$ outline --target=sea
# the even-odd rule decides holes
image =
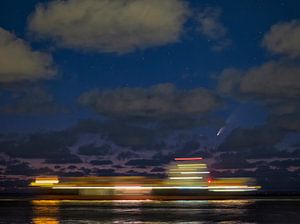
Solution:
[[[263,199],[223,200],[177,201],[152,201],[148,200],[126,201],[119,201],[71,200],[32,200],[10,199],[0,199],[0,223],[19,224],[27,223],[40,224],[57,224],[64,223],[69,224],[124,223],[139,223],[154,224],[169,223],[173,224],[186,223],[194,224],[203,223],[221,223],[225,224],[242,223],[300,223],[300,199]]]

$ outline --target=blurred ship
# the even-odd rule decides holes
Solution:
[[[41,195],[50,195],[65,199],[71,198],[72,199],[120,199],[150,199],[169,200],[200,199],[236,197],[249,196],[261,187],[255,185],[255,180],[251,178],[224,178],[212,179],[206,164],[201,157],[193,157],[191,158],[175,158],[173,162],[168,166],[167,173],[167,178],[163,179],[153,178],[142,176],[83,177],[70,177],[66,178],[52,177],[36,177],[30,186],[35,187]]]

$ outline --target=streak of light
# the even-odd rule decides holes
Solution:
[[[218,136],[224,131],[225,127],[225,126],[221,128],[220,128],[218,132],[217,131],[217,136]]]
[[[132,190],[143,189],[208,189],[207,187],[201,186],[106,186],[108,187],[104,186],[55,186],[51,188],[54,189],[112,189],[116,190],[123,189],[127,190],[134,189]]]
[[[183,179],[187,180],[192,179],[204,179],[201,177],[171,177],[168,179]]]
[[[60,182],[57,180],[36,180],[35,183],[38,184],[56,184]]]
[[[214,189],[209,191],[218,192],[242,192],[251,191],[255,191],[258,189],[254,188],[247,188],[243,189]]]
[[[178,172],[181,174],[208,174],[211,172],[207,171],[204,171],[200,172]]]
[[[141,190],[145,189],[149,190],[156,189],[192,189],[197,190],[195,189],[208,190],[218,192],[230,192],[251,191],[255,191],[260,187],[254,186],[255,187],[243,186],[225,186],[219,187],[199,186],[55,186],[51,188],[54,189],[103,189],[124,190]]]

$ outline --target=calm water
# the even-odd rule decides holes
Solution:
[[[181,223],[222,223],[226,224],[237,223],[300,223],[300,200],[236,200],[212,201],[176,201],[170,202],[148,201],[59,201],[55,200],[51,201],[36,200],[30,201],[0,200],[0,223],[15,223],[20,224],[24,223],[45,224],[52,224],[67,223],[72,224],[81,223],[85,224],[104,223],[145,223],[149,224],[166,223],[170,223],[174,224]]]

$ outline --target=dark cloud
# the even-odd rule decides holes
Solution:
[[[285,191],[296,191],[300,187],[300,183],[299,179],[300,175],[300,169],[293,171],[289,171],[285,169],[275,169],[265,165],[264,166],[260,166],[254,171],[247,171],[242,169],[234,171],[212,171],[211,174],[215,177],[242,177],[240,176],[247,177],[252,177],[256,178],[257,185],[263,186],[263,190],[280,191],[278,192]]]
[[[67,167],[69,168],[67,169],[73,169],[71,170],[77,169],[77,166],[71,165]]]
[[[260,159],[279,158],[295,158],[300,157],[300,151],[298,150],[291,151],[283,150],[278,149],[274,147],[259,146],[257,147],[253,147],[249,149],[245,150],[239,153],[243,154],[244,158],[253,159]]]
[[[10,100],[10,103],[4,105],[0,108],[0,112],[6,114],[12,114],[17,115],[21,114],[32,115],[48,114],[59,113],[65,113],[69,110],[67,108],[57,103],[53,96],[44,89],[40,87],[33,87],[29,86],[31,87],[18,89],[14,90],[13,96]]]
[[[114,169],[94,169],[93,171],[96,175],[101,176],[114,176],[119,174],[117,173],[116,173]]]
[[[128,124],[128,122],[118,121],[113,120],[106,122],[100,122],[92,120],[87,121],[83,121],[76,125],[72,130],[77,133],[95,133],[100,134],[110,141],[117,145],[128,148],[135,149],[145,149],[152,145],[156,142],[157,137],[157,133],[153,129],[135,125],[133,124]]]
[[[274,115],[274,114],[269,117],[269,121],[268,122],[274,126],[276,128],[281,129],[286,131],[290,131],[299,132],[300,130],[300,114],[298,111],[295,113],[279,115]]]
[[[68,154],[63,157],[57,156],[56,157],[52,156],[51,158],[47,158],[45,161],[45,163],[52,164],[63,164],[78,163],[82,163],[82,160],[76,155],[72,154]]]
[[[9,164],[6,166],[5,175],[18,175],[29,176],[48,175],[53,175],[54,173],[54,171],[47,167],[39,168],[33,168],[29,163],[25,162],[16,162],[18,163],[10,164]]]
[[[84,174],[84,176],[90,175],[92,172],[92,170],[88,168],[84,167],[80,167],[80,172],[81,170]]]
[[[233,130],[225,140],[219,147],[219,150],[224,151],[237,151],[243,149],[255,148],[260,147],[270,147],[280,142],[284,136],[285,135],[282,131],[270,128],[266,126],[262,126],[264,127],[258,127],[250,129],[238,128]]]
[[[216,162],[211,165],[212,168],[215,169],[240,169],[253,168],[257,167],[255,163],[250,163],[245,159],[241,156],[238,156],[238,154],[230,153],[226,154],[221,154],[216,161]]]
[[[82,146],[78,148],[78,152],[80,155],[84,155],[89,156],[94,155],[103,156],[108,154],[111,150],[111,146],[107,144],[105,144],[100,146],[96,146],[93,144],[89,144],[91,145]]]
[[[162,171],[164,174],[166,170],[163,168],[160,167],[156,167],[150,170],[152,171],[149,172],[157,173],[161,173]]]
[[[70,153],[67,146],[71,146],[76,140],[76,136],[67,131],[60,131],[58,132],[50,132],[35,134],[31,134],[19,137],[18,136],[14,139],[4,140],[0,142],[0,150],[6,154],[12,157],[27,158],[46,158],[60,159],[69,157]]]
[[[0,182],[0,186],[8,190],[9,188],[9,192],[12,192],[12,190],[18,190],[19,193],[20,189],[21,188],[27,188],[30,182],[30,180],[24,180],[17,178],[7,178],[3,179],[1,178]]]
[[[163,163],[167,163],[167,161],[160,160],[146,159],[132,159],[134,160],[130,160],[124,165],[128,166],[132,166],[140,168],[145,168],[151,166],[159,166],[165,164]]]
[[[136,158],[140,157],[139,155],[135,153],[130,151],[125,151],[127,152],[122,152],[118,154],[117,159],[120,160],[126,160],[134,158]]]
[[[110,160],[93,160],[89,162],[93,165],[99,166],[104,165],[110,165],[114,163]]]
[[[91,108],[98,113],[112,117],[134,117],[157,118],[161,119],[175,117],[191,117],[212,111],[217,108],[220,104],[219,98],[207,89],[200,88],[189,90],[178,90],[173,84],[168,83],[164,84],[160,84],[147,88],[122,88],[111,90],[96,90],[85,93],[78,99],[80,103]]]
[[[279,160],[270,162],[269,165],[272,166],[279,168],[283,168],[296,167],[300,167],[300,159],[289,159],[285,160]]]

